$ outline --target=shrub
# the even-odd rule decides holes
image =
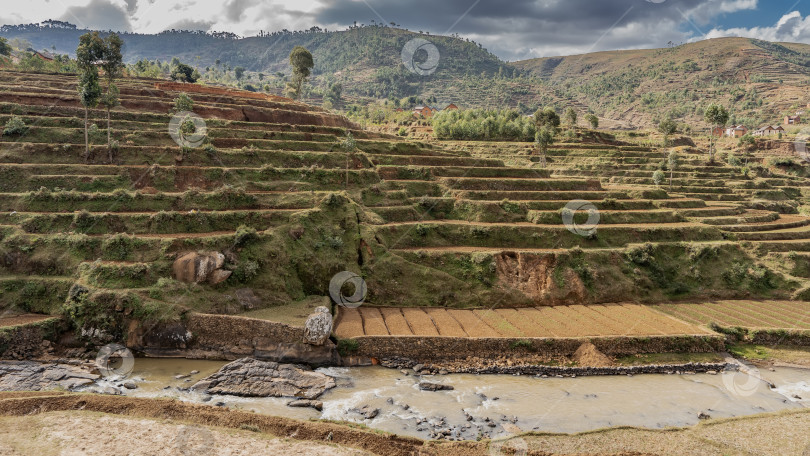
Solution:
[[[258,239],[257,231],[253,228],[245,225],[240,225],[237,229],[234,238],[234,247],[242,247]]]
[[[420,236],[427,236],[430,232],[432,228],[431,226],[427,225],[418,224],[415,228],[415,232]]]
[[[659,187],[662,182],[663,182],[665,178],[664,173],[660,170],[656,170],[653,174],[653,180],[657,188],[658,187]]]
[[[341,356],[345,356],[350,355],[357,352],[359,348],[359,344],[357,340],[353,339],[339,339],[337,345],[337,350]]]
[[[113,235],[106,237],[102,243],[102,249],[105,253],[107,258],[118,260],[126,260],[136,248],[136,240],[133,236],[123,233],[118,233]]]
[[[501,208],[506,212],[511,213],[521,213],[521,208],[520,203],[510,201],[507,199],[503,199],[500,204]]]
[[[794,167],[799,166],[792,158],[786,157],[771,157],[768,159],[768,163],[770,166],[785,167]]]
[[[84,210],[79,211],[74,214],[73,225],[76,231],[82,232],[87,231],[92,228],[96,221],[94,216],[88,211],[83,209]]]
[[[193,100],[184,92],[183,92],[178,95],[178,97],[174,99],[174,108],[177,112],[186,111],[192,111],[194,106]]]
[[[728,164],[735,167],[742,166],[742,161],[738,158],[733,153],[729,153],[727,159]]]
[[[756,140],[751,134],[747,134],[739,138],[738,145],[740,147],[742,147],[749,151],[756,150],[757,146]]]
[[[653,254],[653,245],[647,242],[646,244],[634,246],[627,249],[624,256],[630,261],[638,265],[648,265],[654,261]]]
[[[258,275],[259,270],[260,266],[258,262],[254,260],[245,260],[240,263],[233,272],[234,278],[240,282],[244,283],[248,282]]]
[[[532,341],[528,339],[520,339],[510,344],[510,348],[515,349],[525,348],[526,349],[531,349],[532,347]]]
[[[20,136],[24,135],[28,130],[28,128],[20,117],[16,116],[12,116],[7,122],[3,131],[3,135],[7,136],[11,136],[15,135]]]

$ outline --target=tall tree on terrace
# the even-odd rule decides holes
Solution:
[[[658,130],[663,136],[663,146],[666,147],[668,146],[668,140],[670,135],[674,134],[677,130],[677,125],[675,121],[670,118],[667,118],[658,123]]]
[[[300,98],[303,82],[309,77],[311,70],[314,66],[312,54],[305,48],[301,46],[296,46],[290,53],[289,59],[293,74],[293,79],[288,85],[288,92],[292,98],[296,99]]]
[[[572,108],[568,107],[565,113],[565,116],[566,122],[570,129],[571,128],[575,128],[576,126],[578,116],[576,111]]]
[[[100,62],[100,66],[104,71],[104,77],[107,83],[106,91],[101,100],[101,104],[106,108],[107,114],[107,133],[109,162],[113,163],[113,152],[111,136],[111,109],[120,104],[120,94],[119,90],[115,84],[115,80],[121,77],[123,73],[123,66],[121,50],[123,42],[117,34],[112,33],[103,40],[102,58]]]
[[[80,36],[76,54],[77,67],[79,71],[79,75],[78,90],[81,102],[85,109],[84,130],[85,128],[85,162],[89,159],[90,154],[89,141],[89,109],[94,108],[98,105],[101,94],[101,88],[99,84],[99,76],[96,64],[103,59],[105,46],[103,41],[97,32],[91,32]]]
[[[590,125],[592,129],[594,129],[598,128],[599,124],[599,120],[597,116],[592,113],[588,113],[585,118],[586,120]]]
[[[554,128],[548,125],[544,125],[537,130],[535,134],[535,143],[537,147],[539,147],[542,153],[541,158],[541,163],[543,167],[545,167],[546,159],[546,153],[549,146],[553,144],[554,140],[554,135],[555,133]]]
[[[538,109],[534,114],[534,120],[538,131],[539,130],[544,127],[548,127],[552,132],[552,136],[560,125],[560,117],[552,107],[547,107],[542,109]]]
[[[672,183],[674,171],[678,166],[678,162],[679,158],[677,152],[678,151],[673,150],[669,152],[667,160],[667,166],[670,172],[670,177],[669,182],[670,192],[672,189]]]
[[[729,114],[724,107],[716,104],[710,104],[707,108],[704,114],[704,120],[711,126],[710,135],[710,162],[714,162],[715,151],[714,144],[714,132],[716,128],[720,128],[725,126],[729,119]]]

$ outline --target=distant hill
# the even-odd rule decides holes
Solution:
[[[810,100],[807,91],[810,80],[810,45],[769,42],[744,38],[718,38],[669,48],[602,52],[579,55],[504,62],[479,45],[458,37],[430,35],[377,25],[332,32],[316,28],[305,31],[283,31],[260,37],[241,38],[234,35],[170,30],[156,35],[122,34],[125,44],[125,60],[130,63],[143,59],[167,61],[176,57],[203,70],[219,61],[225,67],[241,66],[252,72],[289,74],[288,55],[293,46],[302,45],[311,50],[315,59],[313,83],[321,89],[334,82],[342,83],[345,97],[362,105],[374,99],[414,96],[437,99],[436,105],[453,101],[462,107],[517,108],[528,114],[540,106],[555,106],[559,111],[571,105],[581,112],[591,111],[599,115],[605,128],[628,128],[650,126],[667,115],[700,129],[704,107],[712,102],[723,104],[733,113],[732,122],[754,127],[779,121],[783,115],[803,110]],[[29,40],[35,49],[53,49],[60,53],[73,53],[80,34],[87,32],[64,22],[41,25],[7,26],[0,28],[0,36]],[[401,49],[412,38],[425,38],[436,46],[441,57],[435,73],[423,77],[407,70],[401,60]]]
[[[514,66],[541,80],[543,86],[562,99],[570,99],[574,105],[584,105],[601,115],[628,125],[645,125],[670,113],[692,123],[701,121],[704,107],[713,101],[730,108],[736,122],[756,125],[778,121],[785,114],[803,110],[810,100],[808,89],[810,82],[810,45],[790,43],[775,43],[744,38],[718,38],[669,48],[657,49],[601,52],[563,57],[551,57],[514,62]]]
[[[250,71],[273,73],[281,71],[289,74],[288,56],[291,50],[299,44],[312,51],[315,62],[314,76],[343,83],[349,93],[383,98],[389,96],[399,97],[418,94],[427,78],[408,71],[402,64],[401,52],[407,41],[416,38],[426,38],[436,46],[440,55],[439,65],[429,78],[447,81],[469,73],[493,75],[511,71],[511,67],[477,44],[460,38],[428,35],[390,27],[376,26],[364,26],[341,31],[327,31],[317,28],[304,31],[283,31],[260,37],[241,38],[230,34],[213,35],[200,32],[171,31],[153,35],[123,33],[125,62],[132,63],[141,59],[168,61],[175,57],[201,69],[215,65],[217,59],[224,65],[232,67],[241,66]],[[34,49],[54,49],[59,53],[74,54],[79,35],[88,31],[61,24],[57,27],[32,25],[0,27],[0,36],[28,40]]]

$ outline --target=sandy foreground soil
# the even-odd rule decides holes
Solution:
[[[105,456],[111,454],[134,456],[284,455],[297,456],[322,455],[331,456],[380,454],[328,443],[281,438],[249,430],[210,426],[172,420],[123,416],[86,411],[57,411],[25,416],[0,417],[0,456],[34,455],[39,456]],[[491,442],[444,443],[430,442],[421,447],[417,445],[407,454],[430,455],[504,456],[509,455],[641,455],[810,455],[810,409],[727,420],[708,421],[688,429],[646,430],[631,428],[617,428],[572,435],[562,434],[547,435],[529,434]]]
[[[243,430],[195,425],[172,421],[109,415],[96,412],[51,412],[34,416],[0,418],[0,455],[5,456],[58,456],[106,456],[112,454],[135,456],[157,455],[166,456],[185,455],[204,456],[271,455],[310,456],[320,455],[331,456],[356,456],[373,454],[364,451],[322,443],[277,438],[266,434]]]

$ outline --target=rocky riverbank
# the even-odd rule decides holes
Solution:
[[[102,377],[94,372],[86,365],[74,360],[70,363],[41,363],[33,361],[2,361],[0,365],[0,391],[41,391],[57,389],[75,391],[93,385]]]

